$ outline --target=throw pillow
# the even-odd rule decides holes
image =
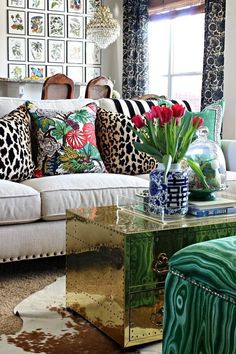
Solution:
[[[37,146],[36,157],[36,165],[35,176],[39,177],[44,175],[48,176],[52,175],[73,173],[96,172],[105,172],[105,167],[102,160],[96,145],[95,128],[95,122],[97,105],[93,103],[87,105],[76,111],[68,113],[52,110],[39,109],[31,103],[27,102],[27,106],[32,119],[33,136]]]
[[[149,111],[152,106],[158,104],[158,100],[146,100],[148,101],[143,100],[121,99],[101,98],[103,99],[99,99],[99,107],[113,113],[120,113],[125,115],[129,117],[132,117],[137,114],[142,114],[145,112]]]
[[[130,128],[131,122],[131,118],[123,114],[110,112],[99,107],[98,106],[96,124],[96,134],[99,149],[107,171],[111,173],[119,173],[132,175],[148,173],[157,165],[155,159],[142,152],[137,151],[134,147],[132,141],[140,141],[139,139]]]
[[[186,119],[190,119],[196,115],[202,117],[204,120],[203,126],[207,127],[209,131],[208,135],[208,139],[216,142],[220,145],[221,138],[221,134],[223,118],[224,113],[225,103],[224,99],[221,99],[207,106],[200,112],[192,112],[186,111],[184,117],[182,118]]]
[[[0,157],[1,155],[0,164],[0,179],[4,179],[19,182],[28,179],[33,175],[34,167],[31,150],[30,129],[29,125],[30,121],[30,118],[27,112],[25,105],[21,105],[16,109],[11,112],[0,119]]]
[[[183,105],[186,109],[191,111],[190,105],[187,101],[177,100],[168,100],[160,98],[155,100],[143,100],[123,99],[119,99],[101,98],[103,99],[99,99],[99,107],[111,112],[116,113],[120,113],[124,114],[129,117],[132,117],[137,114],[141,114],[141,115],[146,112],[148,112],[153,105],[163,105],[172,106],[173,104],[178,102],[178,103]]]

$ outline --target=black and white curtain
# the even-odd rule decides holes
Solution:
[[[225,4],[226,0],[205,0],[205,33],[204,54],[203,67],[202,90],[201,108],[203,109],[206,106],[222,98],[224,94],[224,89],[223,85],[224,81],[224,57],[225,35]]]
[[[123,92],[122,94],[123,98],[130,98],[133,96],[143,95],[148,87],[149,68],[148,61],[149,63],[148,52],[148,6],[149,0],[124,0],[123,3]]]

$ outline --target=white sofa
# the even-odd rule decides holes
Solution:
[[[137,192],[148,188],[147,176],[134,176],[104,173],[88,173],[84,174],[78,174],[60,175],[29,179],[19,183],[6,180],[0,180],[0,263],[19,260],[61,255],[65,254],[65,220],[66,208],[90,207],[115,204],[119,195],[133,197]],[[36,104],[40,107],[68,111],[78,109],[92,100],[79,99],[77,100],[37,101]],[[236,171],[236,164],[234,159],[236,148],[236,141],[223,141],[222,145],[230,171]],[[10,112],[24,102],[24,100],[11,98],[0,98],[0,117]],[[102,107],[104,102],[100,100],[96,103]],[[234,174],[231,173],[230,178],[234,179]]]

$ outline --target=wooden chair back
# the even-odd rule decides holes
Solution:
[[[74,81],[65,75],[59,73],[49,77],[45,80],[43,84],[42,91],[41,99],[45,100],[48,99],[70,99],[74,98]]]
[[[85,98],[97,99],[102,98],[112,98],[113,84],[112,80],[104,76],[99,76],[89,81],[86,87],[85,94]]]

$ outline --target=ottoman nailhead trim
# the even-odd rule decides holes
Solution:
[[[181,273],[175,270],[171,269],[170,268],[170,273],[184,280],[185,280],[191,284],[197,287],[202,289],[207,292],[208,292],[212,295],[214,295],[224,300],[225,301],[229,302],[236,305],[236,301],[229,297],[219,293],[212,289],[211,288],[199,283],[195,280],[191,279],[187,277]]]

